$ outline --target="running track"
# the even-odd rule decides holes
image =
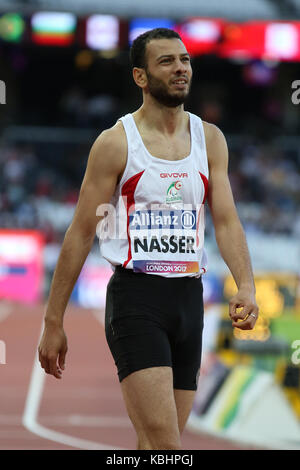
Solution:
[[[38,366],[33,374],[37,346],[41,330],[44,306],[27,306],[2,302],[0,306],[0,340],[5,341],[6,347],[6,364],[0,364],[0,450],[19,450],[104,449],[135,449],[136,439],[132,425],[127,415],[116,373],[115,366],[106,342],[102,321],[103,312],[82,309],[69,305],[66,313],[64,326],[68,339],[69,349],[66,360],[66,369],[61,380],[45,375]],[[185,430],[182,437],[183,450],[205,449],[214,450],[254,449],[254,447],[244,447],[219,439]],[[29,431],[23,424],[25,408],[27,420],[34,426],[34,432]]]

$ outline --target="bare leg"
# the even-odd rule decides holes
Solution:
[[[190,390],[184,390],[174,389],[174,394],[177,411],[178,419],[178,423],[180,435],[181,435],[184,429],[193,405],[194,400],[196,391]]]
[[[128,414],[133,424],[137,434],[138,440],[138,449],[181,449],[180,436],[176,406],[173,387],[173,377],[172,368],[163,366],[144,369],[140,370],[129,375],[121,382],[121,386]]]

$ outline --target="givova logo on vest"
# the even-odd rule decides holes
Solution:
[[[178,192],[182,187],[182,182],[180,181],[176,181],[172,183],[171,184],[167,190],[166,203],[169,204],[177,202],[182,202],[182,197]]]
[[[163,178],[183,178],[188,177],[188,173],[160,173],[160,177]]]

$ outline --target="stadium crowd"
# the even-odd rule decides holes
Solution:
[[[17,145],[2,145],[0,151],[0,228],[16,228],[37,229],[43,232],[47,243],[60,242],[71,219],[78,196],[80,185],[89,152],[89,145],[81,146],[81,153],[76,159],[72,158],[74,150],[71,148],[66,150],[65,161],[69,163],[70,168],[66,165],[63,172],[59,166],[51,165],[45,166],[43,155],[34,145],[21,144]],[[241,219],[246,232],[258,232],[300,236],[300,168],[294,160],[289,158],[286,152],[278,150],[272,143],[260,144],[248,142],[247,145],[235,146],[231,153],[229,142],[230,160],[229,174],[233,192]],[[207,234],[211,233],[212,225],[208,217]],[[73,164],[77,165],[76,171]]]

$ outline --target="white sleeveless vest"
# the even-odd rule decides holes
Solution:
[[[169,277],[194,276],[198,277],[207,271],[207,258],[204,249],[204,203],[207,195],[209,174],[204,131],[202,120],[192,113],[188,113],[190,118],[191,150],[188,157],[175,161],[167,160],[155,157],[147,151],[131,113],[121,117],[128,143],[128,152],[125,170],[108,208],[108,215],[102,220],[98,234],[100,242],[101,255],[114,266],[121,264],[126,269]]]

